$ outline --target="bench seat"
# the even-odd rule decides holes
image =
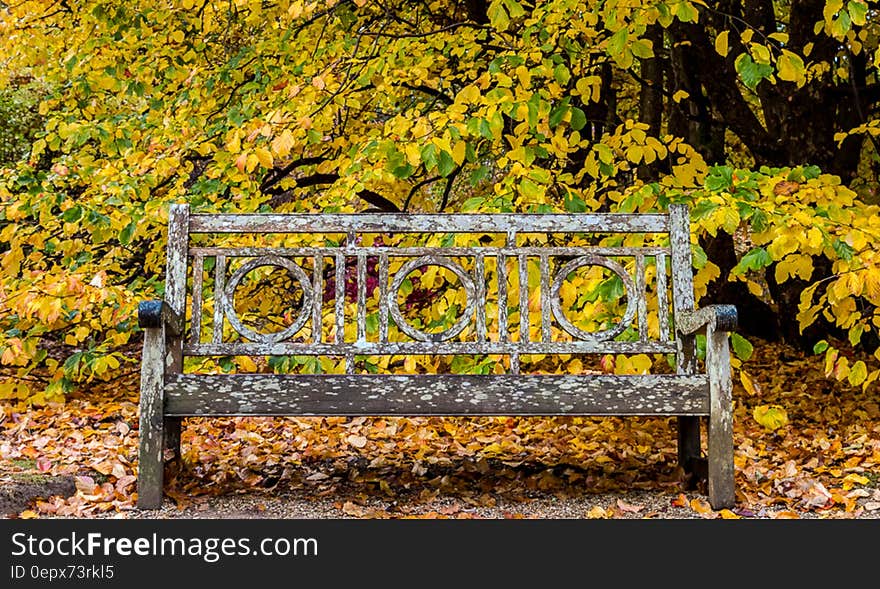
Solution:
[[[683,415],[709,416],[708,379],[705,375],[436,375],[286,375],[264,374],[199,375],[183,374],[168,377],[165,388],[165,414],[170,416],[271,415],[407,415],[639,415],[648,416]]]

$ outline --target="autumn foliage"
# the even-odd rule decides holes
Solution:
[[[27,1],[5,6],[0,13],[0,85],[14,85],[22,76],[39,80],[46,93],[39,105],[42,125],[27,156],[0,169],[0,362],[4,370],[0,397],[37,404],[61,398],[80,384],[137,370],[136,301],[161,295],[168,204],[186,201],[197,212],[322,211],[657,211],[679,201],[691,205],[697,289],[706,302],[725,284],[741,284],[744,300],[724,300],[747,308],[760,302],[825,355],[827,375],[864,388],[878,380],[880,312],[880,210],[870,200],[879,124],[875,117],[879,22],[866,2],[831,0],[809,11],[770,2],[733,2],[728,12],[698,0],[633,4],[613,1],[370,2],[364,1],[195,2]],[[852,362],[839,345],[862,347],[875,356]],[[733,342],[740,361],[750,359],[749,333]],[[809,123],[797,114],[809,106],[826,117]],[[770,25],[752,9],[769,5]]]

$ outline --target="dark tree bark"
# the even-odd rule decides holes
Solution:
[[[642,82],[639,98],[639,118],[641,122],[647,124],[649,128],[648,134],[657,137],[661,135],[661,129],[663,113],[663,67],[661,54],[663,46],[663,29],[658,25],[651,25],[646,32],[645,38],[651,40],[655,54],[654,58],[640,59],[640,74]],[[638,168],[638,177],[644,181],[656,180],[658,174],[657,165],[648,165],[644,164]]]

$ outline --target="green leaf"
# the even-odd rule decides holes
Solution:
[[[750,55],[746,54],[742,54],[735,60],[735,68],[744,84],[750,89],[754,91],[759,82],[764,79],[769,77],[773,72],[772,66],[765,64],[758,64],[753,61]]]
[[[544,188],[532,181],[524,177],[520,182],[520,188],[522,195],[531,200],[539,199],[543,197],[545,192]]]
[[[578,131],[584,128],[587,122],[585,113],[579,108],[573,107],[571,110],[571,115],[570,124],[572,129]]]
[[[444,150],[440,150],[439,156],[437,164],[440,176],[447,177],[455,170],[456,166],[455,162],[450,154]]]
[[[564,119],[565,115],[569,109],[567,103],[563,103],[558,106],[551,111],[549,118],[549,124],[551,128],[558,126]]]
[[[477,211],[486,201],[485,197],[478,196],[476,197],[472,197],[468,199],[462,204],[461,208],[462,212],[470,212]]]
[[[403,165],[395,167],[392,171],[393,175],[398,178],[403,179],[410,177],[414,171],[414,168],[408,163]]]
[[[813,348],[813,353],[819,354],[825,352],[829,347],[829,343],[825,340],[821,340],[815,344]]]
[[[613,34],[609,41],[608,47],[609,49],[609,53],[613,56],[619,56],[623,54],[627,46],[628,36],[628,31],[626,28],[622,28]]]
[[[698,17],[697,11],[689,2],[680,1],[672,3],[672,12],[677,18],[683,22],[696,22]]]
[[[747,361],[751,358],[753,351],[753,346],[748,340],[736,333],[731,333],[730,338],[732,348],[736,356],[743,361]]]
[[[562,64],[558,64],[554,69],[554,77],[557,82],[562,86],[567,86],[570,79],[571,75],[567,67]]]
[[[867,3],[858,1],[849,1],[847,4],[847,10],[850,16],[852,23],[858,26],[862,26],[866,24],[866,16],[868,8]]]
[[[706,179],[706,185],[708,189],[714,192],[720,192],[728,190],[733,186],[733,169],[728,166],[716,166],[711,168],[709,174]]]
[[[708,257],[703,248],[698,245],[694,245],[692,248],[692,263],[695,269],[701,269],[707,265],[708,261]]]
[[[128,245],[131,241],[133,235],[137,226],[138,221],[132,221],[120,232],[119,236],[119,240],[122,245]]]
[[[420,154],[422,161],[427,169],[431,169],[437,165],[436,147],[433,143],[429,143],[424,147],[423,147]]]
[[[566,211],[574,213],[582,213],[587,211],[586,205],[584,201],[576,195],[570,193],[564,201],[564,206]]]
[[[71,222],[71,223],[79,221],[82,217],[83,212],[82,209],[79,205],[74,205],[66,210],[62,215],[63,220],[66,222]]]
[[[837,238],[832,243],[832,248],[839,258],[848,261],[852,259],[855,251],[851,246]]]
[[[631,50],[634,56],[639,58],[646,59],[654,57],[654,53],[652,43],[649,39],[639,39],[631,44]]]
[[[742,257],[737,265],[733,268],[732,272],[737,275],[741,275],[750,270],[759,270],[772,264],[772,259],[769,253],[763,247],[755,247],[748,252]]]
[[[471,186],[476,186],[482,181],[489,177],[489,171],[488,167],[481,165],[473,170],[470,174],[469,179]]]
[[[503,0],[504,3],[509,13],[511,18],[516,18],[525,15],[525,10],[520,3],[515,0]]]

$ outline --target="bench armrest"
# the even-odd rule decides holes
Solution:
[[[676,330],[683,335],[690,335],[704,330],[711,325],[715,332],[733,332],[737,326],[737,311],[735,305],[720,305],[710,305],[700,309],[679,313],[676,317]]]
[[[138,308],[138,323],[141,328],[156,328],[164,325],[171,335],[175,337],[181,335],[183,331],[184,321],[182,316],[177,313],[163,300],[151,300],[140,302]]]

